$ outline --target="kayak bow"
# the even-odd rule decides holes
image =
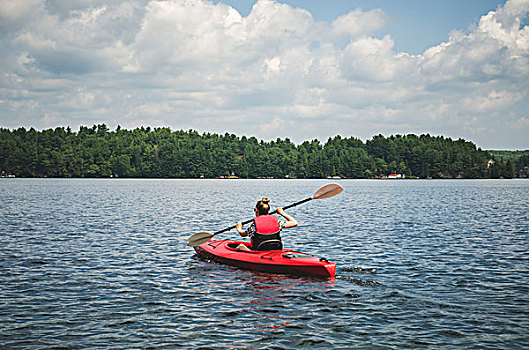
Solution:
[[[336,264],[324,258],[317,257],[289,249],[266,251],[252,251],[242,250],[235,248],[240,244],[244,244],[248,246],[247,242],[228,240],[212,240],[194,248],[200,258],[209,259],[221,263],[244,269],[251,270],[292,275],[311,276],[325,278],[335,278]]]

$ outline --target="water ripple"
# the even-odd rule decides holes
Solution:
[[[284,245],[333,260],[338,264],[336,279],[327,281],[246,271],[198,259],[186,245],[188,236],[199,231],[216,231],[252,215],[251,207],[264,195],[273,199],[273,205],[282,206],[306,197],[326,182],[321,180],[243,180],[229,181],[205,180],[103,180],[11,179],[0,182],[0,236],[0,348],[153,348],[238,349],[345,348],[387,349],[406,348],[528,348],[529,311],[529,212],[526,204],[529,193],[528,181],[341,181],[345,191],[334,199],[315,201],[290,210],[301,226],[283,232]],[[226,198],[222,210],[211,210],[212,198]],[[225,232],[223,238],[237,238],[233,232]]]

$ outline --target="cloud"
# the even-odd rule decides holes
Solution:
[[[506,109],[513,105],[522,99],[523,95],[520,93],[511,93],[507,91],[490,91],[487,95],[483,96],[470,96],[463,99],[463,103],[467,110],[473,113],[489,113],[495,111],[501,111]]]
[[[5,0],[0,3],[0,33],[7,32],[18,29],[34,19],[34,14],[40,12],[40,9],[42,1],[38,0]]]
[[[415,65],[414,59],[405,53],[395,54],[393,50],[394,43],[390,36],[387,35],[380,39],[369,37],[360,39],[353,41],[345,48],[344,53],[343,68],[347,78],[350,80],[357,79],[362,79],[378,81],[392,81],[402,76],[407,76],[412,73]]]
[[[491,11],[487,15],[482,17],[479,24],[479,30],[488,36],[498,41],[503,46],[507,48],[513,53],[526,54],[529,52],[529,27],[525,26],[524,28],[520,29],[522,19],[526,16],[529,9],[529,2],[525,0],[511,0],[506,3],[504,7],[500,8],[495,12]]]
[[[123,1],[8,0],[0,3],[0,48],[4,54],[0,59],[0,122],[4,127],[31,126],[40,128],[105,122],[110,125],[134,126],[143,124],[223,133],[227,131],[264,138],[289,137],[295,141],[341,135],[368,138],[375,134],[422,132],[468,138],[487,147],[529,147],[523,133],[528,134],[529,86],[529,27],[522,23],[529,10],[529,0],[511,0],[485,15],[466,32],[453,30],[447,40],[417,55],[395,51],[393,38],[382,30],[391,19],[380,8],[369,11],[356,9],[329,22],[317,22],[308,11],[271,0],[258,0],[246,17],[223,2],[213,3],[207,0]],[[492,129],[507,136],[492,137]]]
[[[332,31],[337,34],[346,34],[352,38],[360,37],[366,35],[368,35],[378,30],[383,28],[388,21],[387,15],[380,9],[375,9],[364,13],[361,9],[357,9],[337,18],[332,24]]]

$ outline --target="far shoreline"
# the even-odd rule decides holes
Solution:
[[[454,180],[523,180],[529,180],[529,178],[518,177],[508,178],[410,178],[398,179],[376,178],[343,178],[339,179],[317,178],[194,178],[184,177],[180,178],[176,177],[107,177],[11,177],[9,178],[5,177],[0,179],[0,181],[5,180],[27,179],[42,180],[46,179],[55,180],[194,180],[209,181],[213,180],[224,181],[251,180],[256,180],[263,181],[267,180],[274,181],[290,181],[311,180],[335,182],[346,181],[367,180],[387,182],[417,181]]]

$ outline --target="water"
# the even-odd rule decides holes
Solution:
[[[263,196],[271,197],[272,205],[283,206],[308,197],[328,181],[320,180],[125,180],[1,179],[0,184],[0,348],[223,348],[244,349],[342,348],[391,349],[410,348],[523,349],[529,347],[529,180],[465,180],[339,181],[346,191],[334,198],[310,202],[289,210],[301,226],[283,231],[284,246],[331,259],[338,264],[336,280],[328,281],[251,272],[200,260],[186,244],[188,236],[200,231],[213,232],[253,216],[252,206]],[[221,234],[225,239],[238,237],[234,231]]]

